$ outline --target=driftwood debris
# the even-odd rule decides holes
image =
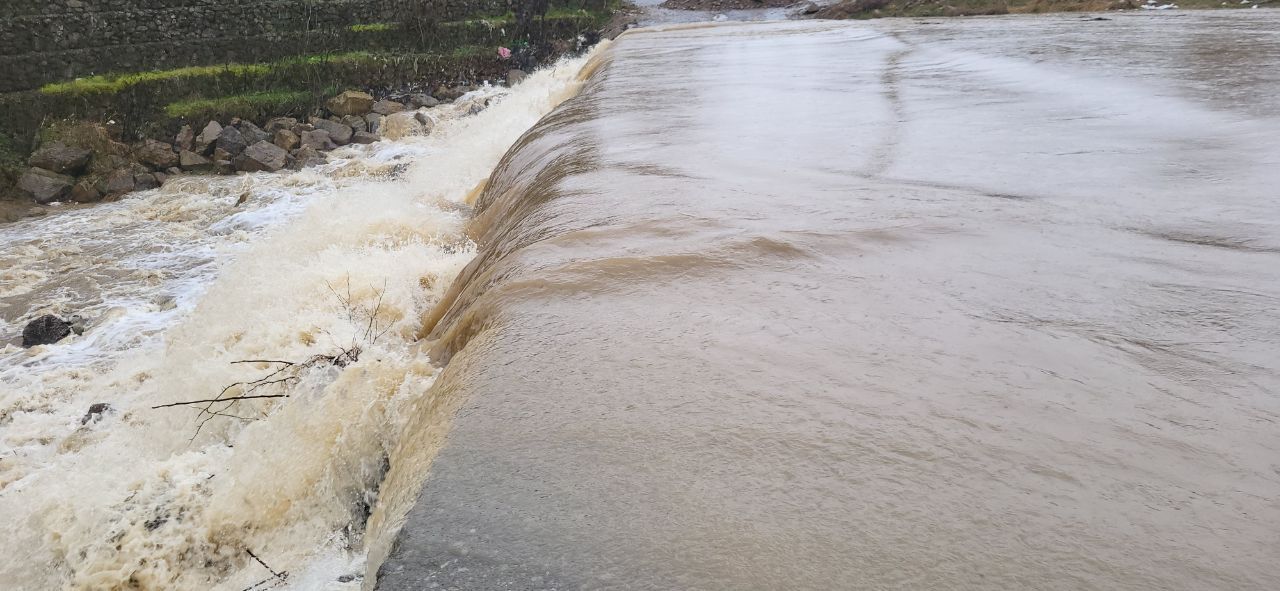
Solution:
[[[155,405],[151,409],[198,406],[198,424],[192,440],[210,420],[220,417],[250,421],[259,419],[234,413],[237,403],[250,400],[290,398],[289,387],[301,381],[306,370],[327,366],[342,368],[358,361],[363,351],[362,346],[373,344],[391,329],[390,323],[384,326],[380,318],[387,285],[376,291],[377,299],[372,307],[355,305],[348,279],[345,294],[326,283],[354,330],[350,344],[345,347],[335,346],[336,350],[333,354],[318,354],[299,361],[268,359],[251,359],[232,361],[232,365],[245,364],[266,364],[275,368],[257,379],[236,382],[225,386],[216,397]]]

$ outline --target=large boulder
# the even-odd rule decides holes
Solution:
[[[203,129],[201,133],[196,136],[193,151],[202,155],[209,155],[224,129],[217,121],[211,120]]]
[[[406,106],[402,103],[390,100],[382,100],[373,104],[371,108],[372,113],[383,115],[390,115],[396,113],[401,112],[406,110]]]
[[[406,112],[389,115],[383,120],[380,130],[381,136],[387,139],[396,140],[415,135],[426,135],[433,129],[433,121],[424,113]]]
[[[194,147],[195,137],[193,129],[190,125],[183,125],[175,137],[174,145],[179,150],[186,150],[191,151]]]
[[[522,70],[516,69],[508,71],[506,78],[506,85],[509,87],[513,87],[524,81],[528,76],[528,74]]]
[[[309,148],[313,150],[330,150],[337,147],[330,137],[328,132],[321,129],[310,131],[304,131],[300,137],[300,143],[302,148]]]
[[[290,117],[278,117],[269,120],[265,126],[264,131],[273,134],[282,129],[291,129],[298,125],[298,120]]]
[[[161,180],[152,173],[138,173],[134,175],[134,190],[139,191],[143,191],[158,188],[161,184]]]
[[[440,104],[440,101],[428,94],[424,93],[418,93],[410,96],[408,100],[408,106],[414,109],[434,107]]]
[[[221,149],[233,157],[241,153],[249,145],[246,139],[236,127],[228,126],[223,128],[217,139],[216,145],[216,149]]]
[[[109,199],[114,199],[134,190],[135,186],[135,179],[133,171],[127,168],[113,171],[106,178],[101,181],[99,189]]]
[[[31,156],[28,162],[31,166],[60,174],[77,175],[82,172],[88,164],[92,156],[92,150],[68,146],[60,142],[49,142],[44,145]]]
[[[205,157],[195,152],[185,150],[179,153],[179,164],[182,170],[201,172],[206,172],[212,169],[212,161]]]
[[[176,166],[179,162],[179,157],[170,144],[151,139],[147,139],[133,151],[136,160],[153,168],[161,170]]]
[[[285,167],[289,155],[287,151],[272,143],[264,140],[256,143],[249,147],[235,159],[236,168],[241,171],[250,172],[258,172],[262,171],[273,172],[278,171]]]
[[[93,182],[85,180],[77,183],[71,190],[69,196],[71,200],[80,203],[90,203],[102,200],[103,194]]]
[[[17,185],[18,190],[24,193],[32,199],[39,203],[44,204],[62,200],[68,196],[75,182],[73,178],[43,169],[34,167],[27,170],[20,178]]]
[[[377,134],[364,131],[359,131],[353,134],[352,141],[353,144],[371,144],[376,142],[380,139]]]
[[[328,133],[330,139],[336,144],[340,146],[349,143],[354,131],[350,126],[337,122],[325,119],[313,117],[310,122],[317,130],[322,130]]]
[[[324,155],[314,148],[307,146],[303,147],[293,151],[291,161],[290,167],[297,170],[307,167],[325,164],[327,160]]]
[[[28,323],[23,330],[22,347],[30,347],[55,343],[65,338],[71,334],[71,324],[53,315],[44,315]]]
[[[362,116],[370,111],[374,103],[373,97],[367,93],[349,90],[329,100],[326,105],[329,111],[340,117],[349,115]]]
[[[252,145],[262,141],[270,141],[272,138],[272,134],[268,133],[251,122],[242,120],[236,126],[241,133],[248,145]]]
[[[300,144],[300,137],[290,129],[278,129],[275,133],[273,140],[274,144],[282,149],[290,151],[296,149]]]
[[[367,122],[364,117],[350,116],[342,117],[342,124],[346,125],[352,128],[353,132],[367,131]]]

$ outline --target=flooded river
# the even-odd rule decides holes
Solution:
[[[426,330],[436,361],[449,361],[436,387],[462,401],[448,439],[380,577],[380,589],[1171,589],[1274,589],[1280,581],[1280,221],[1279,18],[1255,14],[1115,15],[1102,22],[1080,17],[675,26],[627,33],[583,91],[517,144],[491,179],[470,229],[480,249]]]
[[[293,174],[182,180],[122,201],[0,227],[0,335],[9,341],[39,312],[85,315],[89,330],[56,346],[0,349],[0,580],[13,589],[337,590],[502,589],[1280,589],[1280,69],[1280,10],[962,19],[684,24],[633,30],[586,56],[536,74],[513,91],[480,90],[493,106],[472,117],[467,104],[431,110],[440,123],[432,136],[346,150],[325,168]],[[271,376],[286,360],[298,364],[275,398],[241,402],[214,415],[152,406],[212,397],[229,384]],[[358,360],[307,364],[306,360],[356,348]]]

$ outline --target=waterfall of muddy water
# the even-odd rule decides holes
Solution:
[[[0,228],[0,336],[7,344],[0,357],[0,588],[39,591],[54,589],[242,590],[272,576],[247,550],[287,577],[254,589],[357,589],[362,583],[366,520],[374,513],[384,473],[409,416],[420,416],[435,370],[415,342],[423,318],[475,251],[462,230],[468,196],[523,132],[577,90],[581,57],[534,74],[513,91],[485,87],[455,102],[425,111],[438,122],[432,135],[334,151],[329,165],[294,173],[175,180],[157,191]],[[154,405],[215,397],[225,385],[262,377],[281,367],[273,363],[232,364],[247,359],[301,361],[355,344],[362,349],[357,361],[341,366],[323,363],[284,375],[298,378],[257,392],[291,397],[238,402],[222,415],[200,427],[196,407],[152,409]],[[84,314],[90,325],[84,334],[55,345],[24,350],[14,344],[27,320],[44,312]],[[95,402],[111,405],[103,414],[85,416]],[[490,107],[471,117],[472,108],[488,100]]]
[[[507,154],[478,201],[470,234],[480,247],[427,325],[434,359],[448,362],[434,387],[463,402],[379,578],[380,589],[1248,589],[1280,589],[1280,127],[1275,108],[1280,91],[1280,11],[1087,18],[1076,15],[927,22],[729,24],[629,31],[617,39],[582,92],[540,123]]]

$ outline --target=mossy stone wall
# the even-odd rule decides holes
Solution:
[[[139,71],[221,63],[253,62],[348,48],[361,43],[352,37],[351,25],[400,22],[406,14],[430,14],[442,21],[460,19],[475,14],[496,14],[510,10],[513,0],[7,0],[0,26],[0,92],[27,90],[52,82],[105,73]]]

